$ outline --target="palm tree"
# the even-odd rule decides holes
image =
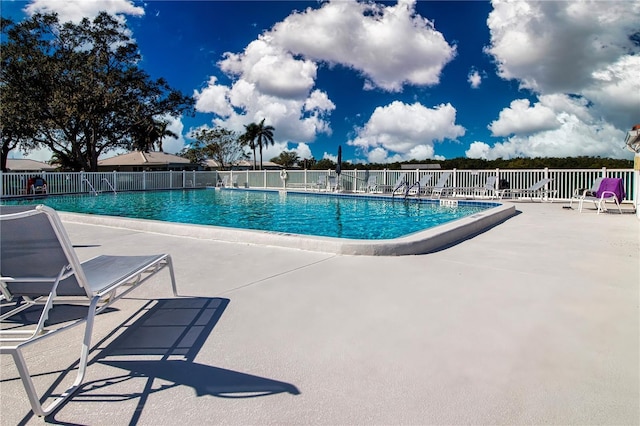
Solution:
[[[241,137],[242,143],[249,146],[252,149],[253,153],[254,166],[253,169],[256,170],[256,146],[255,142],[257,135],[257,131],[258,125],[254,123],[249,124],[244,126],[245,128],[245,133]]]
[[[273,133],[275,129],[273,126],[264,124],[265,120],[264,117],[258,125],[257,123],[255,130],[256,134],[257,144],[259,148],[260,158],[260,168],[262,171],[263,165],[263,158],[262,154],[263,146],[266,147],[270,143],[273,147],[274,143]]]
[[[132,130],[132,146],[133,150],[144,152],[148,152],[154,148],[154,145],[157,145],[159,151],[163,153],[162,140],[166,137],[172,137],[176,139],[180,136],[167,129],[168,125],[168,122],[163,120],[157,120],[151,117],[147,117],[147,118],[138,123]]]

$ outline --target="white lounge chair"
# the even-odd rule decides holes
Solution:
[[[162,254],[139,256],[113,256],[103,255],[80,263],[63,226],[55,210],[44,206],[23,206],[0,206],[0,287],[2,308],[0,338],[0,353],[12,355],[34,413],[39,416],[47,416],[54,411],[77,390],[82,383],[86,370],[91,341],[92,330],[95,317],[117,300],[139,286],[165,267],[169,268],[173,294],[178,295],[170,254]],[[77,375],[72,385],[46,407],[42,406],[22,352],[25,347],[44,338],[57,336],[60,340],[59,350],[68,350],[72,344],[62,332],[85,323],[83,342],[77,342],[81,348]],[[50,312],[65,308],[61,304],[77,304],[87,311],[85,316],[68,322],[48,324]],[[35,323],[26,324],[22,315],[15,315],[34,307],[40,307],[39,320]]]
[[[433,178],[433,174],[429,173],[422,176],[419,181],[414,183],[407,188],[406,193],[407,196],[412,195],[416,196],[420,196],[426,189]]]
[[[403,173],[398,177],[393,185],[379,185],[379,189],[380,189],[384,192],[389,189],[393,197],[399,190],[405,190],[408,185],[407,180],[407,173]]]
[[[327,180],[328,180],[327,190],[332,192],[337,191],[338,191],[339,187],[339,181],[338,177],[334,176],[328,176]]]
[[[321,190],[325,191],[327,188],[327,176],[325,175],[319,175],[317,181],[312,185],[312,189],[316,189],[317,191],[321,191]]]
[[[534,198],[540,198],[542,202],[546,200],[553,202],[551,195],[557,193],[557,191],[548,188],[548,184],[554,180],[550,178],[545,178],[538,181],[527,188],[517,189],[511,188],[497,191],[499,199],[507,195],[523,198],[529,198],[533,201]]]
[[[367,180],[365,192],[370,193],[376,192],[378,191],[378,187],[377,176],[370,176]]]
[[[222,180],[218,181],[218,185],[216,186],[225,187],[238,187],[238,175],[236,174],[232,176],[227,175],[223,176]]]
[[[452,173],[447,171],[442,173],[439,178],[435,185],[431,187],[427,187],[427,190],[431,197],[432,198],[441,198],[444,192],[446,196],[446,192],[450,192],[452,189],[451,187],[447,187],[446,184],[448,180]]]
[[[623,180],[619,178],[603,178],[600,183],[599,187],[593,195],[585,194],[579,201],[579,212],[582,212],[584,202],[587,201],[593,202],[597,209],[597,214],[607,210],[606,206],[606,202],[613,202],[617,206],[619,213],[623,214],[619,203],[626,197]]]
[[[496,186],[497,176],[492,175],[487,177],[485,184],[481,187],[473,189],[473,194],[474,198],[477,197],[487,197],[491,198],[497,197]]]

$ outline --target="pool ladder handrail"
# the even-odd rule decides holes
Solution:
[[[109,180],[106,178],[102,178],[101,183],[102,181],[106,182],[109,187],[113,192],[115,194],[117,194],[116,190]]]
[[[96,196],[99,195],[97,191],[91,183],[85,176],[82,180],[82,182],[87,182],[85,183],[89,186],[90,190],[89,192]],[[117,194],[116,190],[107,178],[102,178],[101,182],[102,184],[102,181],[106,182],[109,187],[110,187],[114,194]]]

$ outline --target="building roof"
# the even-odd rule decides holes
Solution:
[[[14,172],[47,171],[55,171],[56,167],[47,163],[34,160],[30,159],[7,159],[7,170]]]
[[[441,169],[441,165],[437,163],[430,163],[428,164],[401,164],[401,169],[404,170],[414,170],[418,169],[423,170],[436,170]]]
[[[172,164],[187,164],[191,163],[188,159],[175,155],[162,152],[141,152],[135,151],[129,153],[118,155],[113,157],[98,161],[98,166],[156,166]]]

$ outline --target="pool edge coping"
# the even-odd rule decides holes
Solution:
[[[330,237],[311,236],[270,231],[250,230],[209,225],[185,224],[152,220],[63,212],[57,212],[62,220],[68,222],[111,227],[160,234],[226,242],[279,247],[347,255],[393,256],[423,254],[439,250],[472,237],[500,223],[516,214],[515,206],[502,204],[464,218],[398,238],[381,240],[343,239]]]

